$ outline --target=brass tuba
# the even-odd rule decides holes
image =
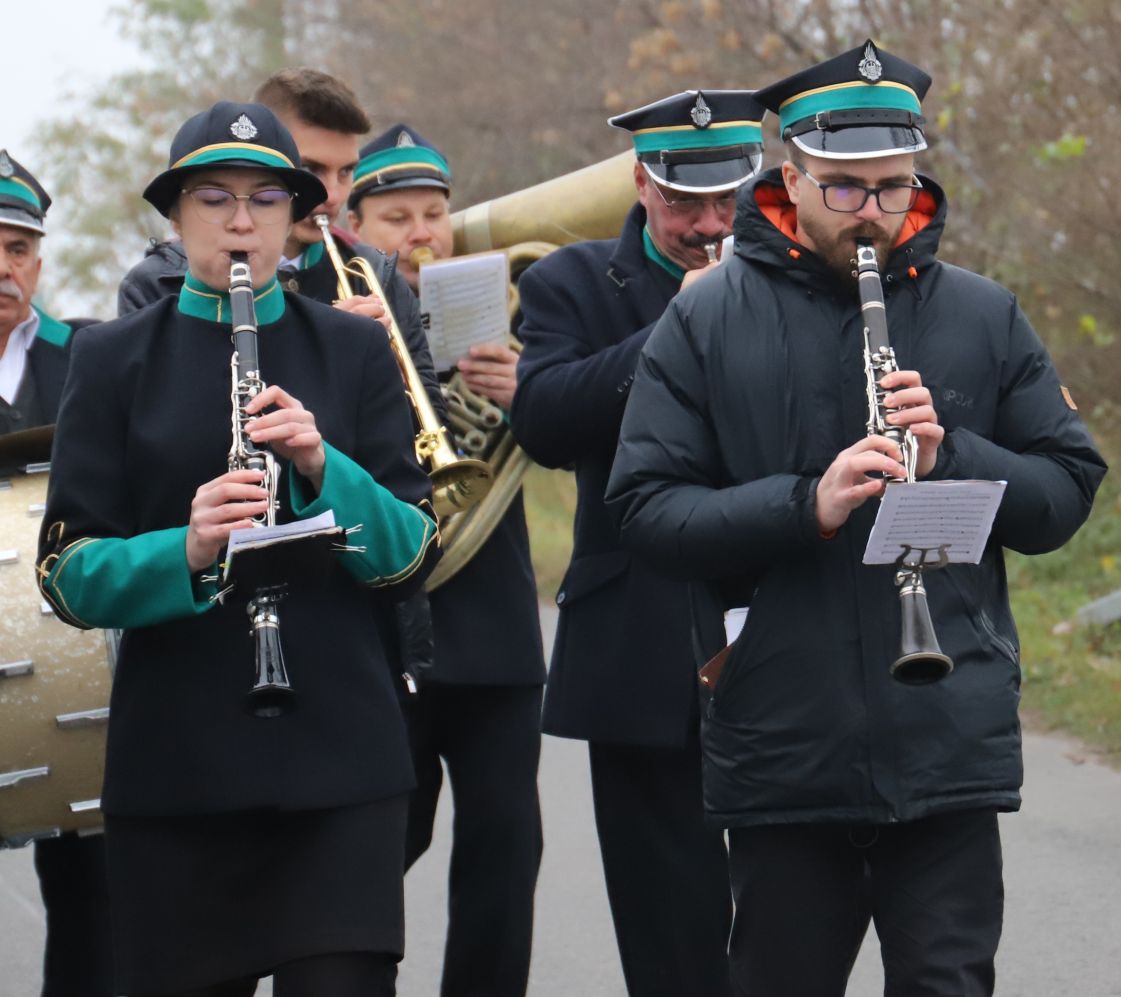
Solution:
[[[634,153],[627,152],[531,187],[453,213],[454,255],[502,249],[509,257],[511,280],[509,307],[511,320],[518,311],[517,278],[527,267],[559,246],[579,241],[617,237],[636,197],[633,179]],[[467,565],[494,530],[516,496],[531,461],[514,440],[501,410],[487,399],[469,390],[457,372],[444,388],[449,410],[449,422],[463,451],[486,460],[492,471],[492,488],[480,503],[440,524],[444,554],[427,580],[426,589],[433,591]],[[518,341],[511,336],[509,344],[515,351],[521,350]],[[413,258],[414,266],[427,261]]]
[[[433,492],[433,506],[440,520],[469,508],[484,498],[491,486],[491,469],[484,461],[460,457],[451,446],[448,433],[436,414],[423,384],[416,370],[385,293],[367,260],[357,255],[348,265],[342,258],[330,230],[328,215],[320,214],[314,218],[323,235],[324,247],[336,272],[339,301],[354,296],[350,281],[351,276],[364,281],[370,293],[378,297],[384,308],[384,321],[391,347],[405,383],[407,396],[414,410],[420,429],[415,441],[417,460],[428,466]]]

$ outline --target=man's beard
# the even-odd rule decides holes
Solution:
[[[850,284],[855,287],[856,240],[867,240],[873,242],[880,270],[884,269],[903,222],[892,233],[878,225],[867,222],[859,223],[839,232],[823,228],[819,231],[815,219],[799,218],[800,226],[813,243],[814,251],[834,274],[842,284]]]

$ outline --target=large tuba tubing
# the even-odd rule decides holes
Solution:
[[[574,172],[454,213],[452,217],[455,255],[501,249],[507,253],[513,282],[527,267],[561,245],[587,240],[617,237],[636,198],[633,176],[634,153],[626,152]],[[493,472],[492,488],[480,503],[440,524],[444,554],[425,584],[431,592],[457,574],[472,559],[502,519],[516,495],[532,461],[514,441],[507,425],[499,427],[487,457]],[[456,374],[449,389],[466,399],[469,408],[486,409],[487,401],[469,391]],[[519,309],[516,284],[511,285],[509,307],[511,320]],[[520,351],[520,344],[511,336],[510,347]]]

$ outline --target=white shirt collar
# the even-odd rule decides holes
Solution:
[[[10,404],[14,404],[26,366],[27,354],[36,337],[40,322],[39,313],[32,309],[29,317],[14,328],[10,335],[4,352],[0,357],[0,397]]]

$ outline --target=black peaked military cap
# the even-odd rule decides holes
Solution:
[[[398,123],[387,129],[362,147],[348,206],[352,209],[365,196],[409,187],[430,187],[450,192],[451,174],[447,159],[440,150],[411,127]]]
[[[813,156],[837,159],[859,159],[918,152],[926,148],[921,102],[931,83],[931,77],[916,66],[877,48],[870,39],[862,45],[836,57],[795,74],[756,92],[757,99],[770,111],[779,117],[780,136]]]
[[[756,173],[762,162],[763,140],[761,126],[764,109],[748,90],[689,90],[610,118],[609,125],[631,132],[637,157],[652,178],[667,188],[692,192],[707,192],[734,189]]]
[[[189,119],[181,126],[171,145],[168,169],[153,180],[144,191],[143,197],[166,217],[179,196],[186,176],[203,170],[221,168],[249,168],[265,170],[278,176],[293,195],[293,220],[301,220],[327,198],[327,190],[317,177],[300,167],[300,156],[294,140],[287,129],[270,109],[260,104],[222,101]]]
[[[8,154],[7,150],[0,150],[0,224],[23,228],[45,236],[45,215],[51,203],[51,199],[33,175]]]

